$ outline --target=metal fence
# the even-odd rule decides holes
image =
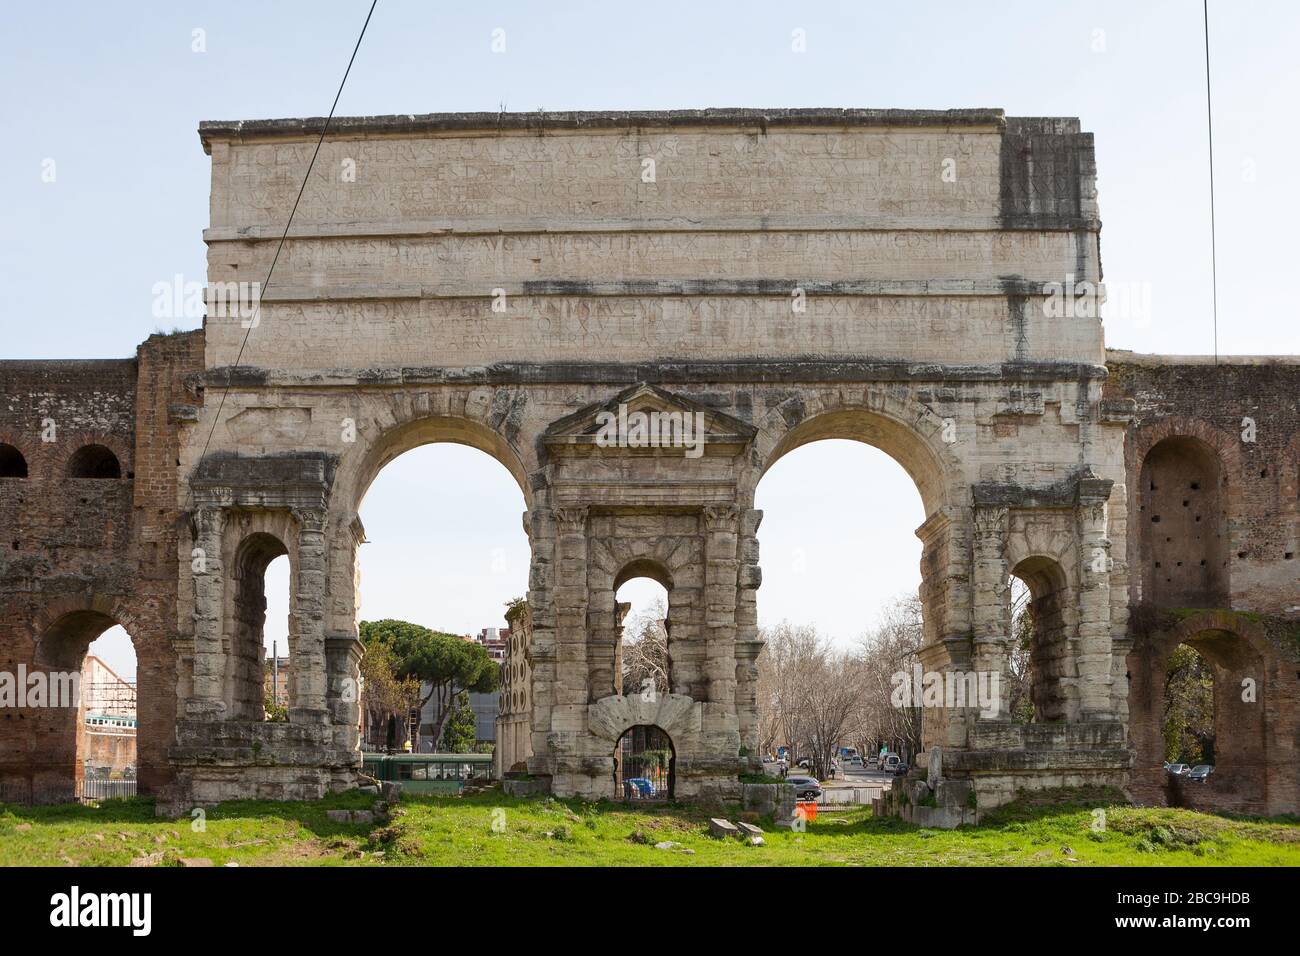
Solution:
[[[885,788],[878,786],[872,787],[847,787],[825,788],[821,797],[816,801],[822,805],[870,805],[874,799],[881,797]]]
[[[137,779],[99,779],[85,778],[82,783],[80,798],[81,802],[88,802],[113,798],[132,797],[137,795]]]

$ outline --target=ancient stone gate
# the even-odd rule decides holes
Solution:
[[[142,783],[172,809],[237,796],[307,798],[350,784],[359,765],[357,557],[360,501],[383,464],[421,443],[453,440],[487,451],[516,477],[527,504],[531,772],[559,795],[613,796],[612,749],[630,726],[658,725],[674,744],[678,798],[731,797],[754,751],[760,569],[754,489],[767,468],[793,448],[824,437],[866,441],[893,456],[915,480],[928,516],[921,528],[926,669],[1003,672],[1010,638],[1009,575],[1023,576],[1055,629],[1039,670],[1043,720],[1027,725],[962,706],[926,713],[925,744],[944,748],[944,770],[990,807],[1024,787],[1129,783],[1129,610],[1135,581],[1133,432],[1155,393],[1130,389],[1105,349],[1092,288],[1101,279],[1092,138],[1073,119],[1009,119],[999,111],[719,110],[671,113],[465,114],[335,119],[258,313],[212,310],[200,332],[150,339],[130,363],[3,363],[0,443],[27,457],[26,477],[0,480],[0,513],[18,532],[1,565],[0,662],[73,660],[109,622],[126,624],[136,640],[154,742],[141,741]],[[208,285],[233,293],[264,278],[319,132],[320,120],[203,123],[199,136],[213,160]],[[669,591],[671,692],[648,699],[621,688],[616,588],[634,574],[656,577]],[[5,715],[0,781],[11,798],[65,799],[72,783],[66,714]],[[292,572],[290,720],[261,720],[262,570],[287,553]],[[1296,365],[1273,365],[1292,402],[1257,414],[1292,444],[1268,445],[1275,471],[1292,477],[1258,508],[1275,551],[1296,539]],[[72,465],[75,451],[89,444],[111,448],[121,472],[94,485]],[[1270,613],[1295,614],[1294,578],[1263,557]],[[1179,395],[1155,414],[1218,415],[1212,397]],[[80,502],[52,521],[41,482]],[[1204,606],[1255,610],[1246,584]],[[37,439],[44,418],[68,422],[59,443]],[[658,442],[627,426],[656,414]]]

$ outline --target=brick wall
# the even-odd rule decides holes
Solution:
[[[96,361],[0,361],[0,442],[18,448],[28,464],[27,478],[0,478],[0,670],[16,673],[18,668],[79,671],[88,644],[115,623],[127,630],[135,646],[140,707],[139,778],[144,793],[164,786],[170,778],[165,751],[173,743],[177,682],[175,658],[178,511],[175,467],[180,430],[188,419],[184,406],[196,400],[185,389],[185,377],[202,367],[202,332],[150,337],[131,359]],[[69,798],[77,764],[77,721],[75,708],[0,708],[0,799],[45,801]],[[68,475],[69,462],[79,449],[90,444],[107,447],[119,460],[119,478],[76,478]]]
[[[1131,573],[1133,649],[1128,658],[1130,743],[1136,754],[1130,789],[1139,800],[1250,813],[1295,812],[1300,804],[1300,774],[1296,762],[1300,649],[1295,638],[1300,612],[1300,481],[1300,361],[1230,357],[1216,366],[1211,361],[1110,352],[1106,398],[1133,415],[1126,442],[1126,478],[1132,531],[1126,544]],[[1207,784],[1185,784],[1164,774],[1162,728],[1168,656],[1180,642],[1192,646],[1214,666],[1216,773]]]

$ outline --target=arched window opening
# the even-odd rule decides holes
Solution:
[[[28,465],[23,455],[17,448],[10,444],[0,443],[0,478],[28,478]]]
[[[1040,723],[1072,720],[1077,717],[1077,664],[1071,651],[1069,636],[1067,580],[1059,564],[1046,557],[1032,557],[1020,562],[1012,571],[1012,635],[1009,666],[1011,680],[1010,715],[1015,721]]]
[[[627,578],[615,588],[616,618],[619,638],[615,646],[616,657],[614,663],[615,692],[624,695],[641,694],[644,698],[669,693],[671,689],[671,663],[668,626],[669,614],[669,590],[657,577],[639,576]]]
[[[287,720],[294,692],[292,666],[285,666],[283,674],[272,672],[281,669],[265,659],[269,650],[266,626],[268,615],[267,586],[273,579],[267,572],[278,558],[283,570],[275,575],[275,593],[288,595],[288,549],[276,536],[259,531],[245,539],[237,551],[233,570],[235,585],[234,630],[228,666],[228,712],[234,720]],[[292,616],[284,614],[287,633],[277,630],[271,639],[279,652],[279,635],[283,633],[288,659],[285,665],[291,665],[294,638]]]
[[[1265,708],[1260,703],[1268,698],[1263,682],[1265,671],[1260,654],[1246,639],[1227,631],[1207,630],[1196,634],[1172,650],[1167,663],[1161,728],[1166,762],[1186,765],[1186,772],[1205,767],[1195,776],[1194,783],[1218,782],[1235,791],[1248,802],[1263,804],[1268,772],[1265,733]],[[1218,774],[1216,782],[1207,779]]]
[[[147,722],[151,714],[149,697],[136,698],[136,652],[130,635],[108,614],[83,609],[60,616],[38,640],[28,675],[37,675],[42,699],[27,697],[37,723],[29,732],[40,741],[41,785],[33,787],[32,800],[37,803],[98,800],[134,796],[140,779],[140,792],[146,792],[161,771],[160,739],[138,738],[137,727],[141,715]]]
[[[1171,437],[1158,442],[1147,454],[1142,465],[1139,492],[1139,556],[1142,569],[1143,601],[1159,607],[1219,607],[1228,604],[1228,543],[1224,525],[1223,477],[1215,451],[1198,440],[1186,437]]]
[[[263,576],[266,607],[261,650],[263,658],[263,695],[266,720],[287,720],[292,699],[290,689],[293,659],[290,640],[291,626],[290,596],[291,592],[290,561],[287,554],[282,554],[269,561]]]
[[[77,450],[69,461],[68,470],[69,477],[81,479],[120,479],[122,475],[120,463],[116,455],[109,449],[102,445],[93,444],[84,446]]]
[[[615,793],[624,801],[664,801],[673,799],[675,784],[675,748],[669,735],[659,727],[652,725],[637,725],[628,729],[616,744],[613,755]]]
[[[1215,761],[1215,683],[1213,666],[1190,644],[1179,644],[1170,655],[1166,670],[1163,715],[1161,730],[1164,746],[1164,760],[1167,765],[1186,765],[1189,769],[1201,765],[1213,765]]]
[[[137,667],[136,653],[130,636],[119,626],[113,626],[90,643],[81,666],[81,695],[77,741],[77,765],[81,778],[80,799],[85,802],[115,797],[133,796],[137,793],[138,759],[137,755],[138,707],[136,679]]]

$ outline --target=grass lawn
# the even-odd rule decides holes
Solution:
[[[759,848],[707,836],[708,811],[682,806],[634,807],[541,799],[513,799],[496,792],[467,797],[406,797],[387,825],[338,824],[326,818],[327,808],[369,809],[373,798],[353,792],[315,803],[231,802],[208,812],[204,832],[195,832],[190,820],[157,820],[150,799],[104,801],[100,806],[23,807],[0,804],[0,865],[177,865],[180,858],[205,858],[217,865],[578,865],[698,866],[703,865],[1029,865],[1033,866],[1300,865],[1300,819],[1238,819],[1180,810],[1106,805],[1104,831],[1091,830],[1098,801],[1081,795],[1053,805],[1013,804],[979,827],[950,831],[926,830],[891,819],[873,819],[868,808],[823,809],[803,834],[776,830],[763,820],[766,845]],[[668,841],[681,846],[657,850],[653,844]]]

